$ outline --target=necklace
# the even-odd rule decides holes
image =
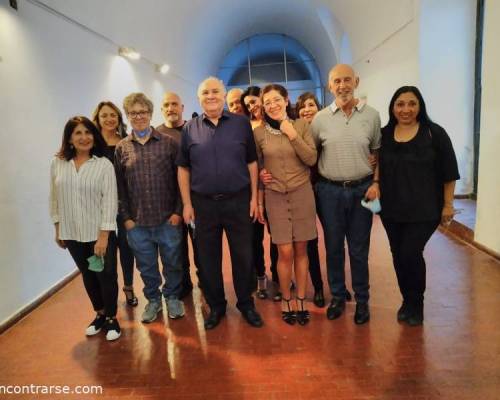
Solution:
[[[270,134],[277,135],[282,135],[282,134],[281,130],[273,128],[267,123],[266,123],[264,127]]]

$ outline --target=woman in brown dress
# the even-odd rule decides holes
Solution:
[[[259,219],[264,223],[264,204],[267,214],[273,243],[277,244],[279,253],[278,262],[278,271],[282,296],[282,319],[289,324],[297,323],[304,325],[309,321],[310,315],[304,304],[306,290],[308,269],[307,242],[317,237],[315,203],[309,176],[309,169],[316,162],[317,154],[313,140],[308,130],[308,124],[302,120],[290,121],[291,110],[286,89],[282,85],[273,84],[265,87],[262,91],[262,101],[264,109],[264,124],[254,129],[254,135],[261,166],[273,175],[273,181],[263,189],[259,190]],[[295,273],[298,304],[291,303],[291,293],[290,286],[293,270]]]

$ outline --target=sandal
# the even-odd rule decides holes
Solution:
[[[126,301],[127,305],[134,307],[138,305],[138,299],[135,295],[133,289],[134,288],[129,288],[123,287],[123,292],[125,293]]]
[[[282,317],[283,321],[290,325],[294,325],[297,319],[295,311],[291,310],[290,303],[291,299],[288,299],[282,298],[282,301],[286,302],[287,307],[289,311],[282,311]]]
[[[298,324],[303,326],[307,324],[308,323],[310,319],[310,315],[309,311],[304,309],[304,302],[305,298],[301,298],[297,297],[298,303],[300,305],[299,309],[296,314],[298,315],[296,317]]]

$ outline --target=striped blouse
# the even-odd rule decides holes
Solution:
[[[59,239],[86,242],[96,241],[100,230],[112,231],[116,229],[117,203],[117,190],[115,172],[112,164],[107,158],[94,156],[79,167],[77,171],[73,160],[67,161],[56,157],[51,161],[50,212],[52,221],[59,224]]]

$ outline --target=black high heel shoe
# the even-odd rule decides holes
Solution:
[[[309,311],[304,309],[304,302],[305,298],[301,298],[297,297],[298,303],[298,310],[296,314],[296,317],[298,324],[303,326],[307,324],[308,323],[310,319],[310,315]]]
[[[282,301],[286,302],[288,310],[289,311],[282,311],[282,317],[283,321],[290,325],[294,325],[297,319],[296,312],[291,309],[290,304],[291,299],[288,299],[282,298]]]
[[[136,307],[138,304],[138,299],[135,295],[133,288],[129,288],[123,287],[123,292],[125,293],[126,301],[127,304],[132,307]]]

